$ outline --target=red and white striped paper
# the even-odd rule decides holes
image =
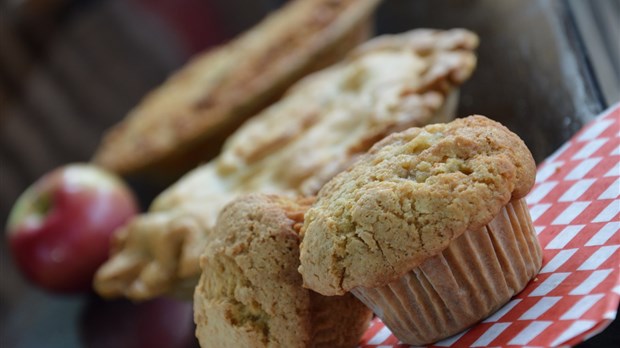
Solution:
[[[526,199],[544,252],[543,265],[539,275],[526,288],[499,311],[466,331],[436,343],[432,347],[535,346],[571,346],[583,341],[601,331],[616,317],[620,299],[620,103],[594,120],[538,167],[536,184]],[[379,319],[375,319],[363,338],[361,348],[375,348],[408,347],[397,340]]]

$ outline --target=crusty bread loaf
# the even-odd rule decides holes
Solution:
[[[97,164],[121,174],[135,174],[165,182],[177,178],[188,170],[218,154],[223,142],[243,121],[274,101],[294,82],[311,72],[340,60],[347,52],[369,37],[371,14],[381,0],[295,0],[288,3],[249,31],[227,44],[198,55],[159,87],[151,92],[129,113],[125,119],[106,134],[93,159]]]
[[[223,209],[214,228],[211,241],[206,248],[200,260],[202,275],[194,294],[194,314],[197,327],[196,331],[201,347],[301,347],[356,347],[371,318],[371,311],[352,295],[325,297],[303,288],[301,276],[297,271],[299,264],[299,229],[311,199],[289,199],[284,197],[253,194],[240,197]]]
[[[376,142],[392,132],[446,120],[452,117],[456,102],[457,88],[472,74],[476,61],[474,51],[478,41],[474,33],[456,29],[447,31],[417,30],[397,35],[376,38],[356,49],[341,63],[307,77],[294,86],[282,99],[246,123],[228,139],[219,157],[192,171],[158,197],[151,206],[150,212],[134,219],[119,234],[110,260],[98,270],[95,284],[97,291],[104,296],[125,296],[135,299],[144,299],[179,290],[191,290],[199,273],[198,259],[206,244],[217,217],[223,206],[239,195],[252,192],[275,193],[292,196],[315,194],[325,182],[349,165]]]

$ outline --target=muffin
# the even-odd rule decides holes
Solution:
[[[311,200],[305,199],[297,200],[282,197],[256,194],[240,197],[225,208],[219,216],[212,238],[200,260],[202,274],[194,295],[194,308],[197,336],[201,347],[355,347],[368,326],[372,312],[350,293],[343,296],[327,297],[303,288],[301,275],[297,271],[299,264],[299,228],[303,220],[303,215]]]
[[[437,124],[393,134],[373,146],[371,150],[349,169],[329,181],[320,191],[314,204],[305,215],[300,269],[306,287],[325,295],[341,295],[350,291],[373,310],[402,342],[415,345],[427,344],[452,335],[481,320],[502,306],[537,274],[542,262],[541,251],[524,198],[533,185],[535,177],[535,163],[525,144],[505,127],[483,116],[472,116],[445,124]]]
[[[192,168],[218,154],[224,141],[241,123],[278,99],[291,85],[304,76],[339,61],[350,51],[370,36],[372,27],[372,13],[381,0],[295,0],[286,4],[244,34],[226,44],[199,54],[150,93],[117,125],[105,134],[93,158],[95,163],[117,173],[142,179],[158,186],[170,183]]]
[[[332,177],[347,167],[377,141],[393,132],[453,118],[459,87],[469,78],[476,64],[475,49],[478,43],[477,35],[465,30],[420,30],[394,35],[378,37],[359,47],[340,63],[311,75],[300,81],[280,100],[248,121],[229,138],[219,156],[189,173],[157,197],[147,213],[136,217],[116,235],[112,257],[98,270],[95,282],[97,292],[106,297],[126,296],[134,300],[142,300],[172,293],[181,297],[190,296],[200,274],[199,259],[221,209],[235,198],[243,194],[258,192],[294,196],[314,195]]]

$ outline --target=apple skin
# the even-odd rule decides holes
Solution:
[[[71,164],[56,169],[40,178],[19,197],[10,214],[7,226],[7,235],[13,259],[20,270],[31,282],[54,293],[77,293],[89,291],[92,287],[92,278],[97,269],[109,256],[112,233],[138,212],[138,207],[133,193],[119,178],[92,165],[84,164]]]

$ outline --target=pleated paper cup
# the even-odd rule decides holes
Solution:
[[[373,310],[402,342],[415,345],[429,344],[457,333],[490,315],[508,302],[510,298],[522,290],[539,271],[542,261],[542,253],[524,198],[508,203],[491,222],[477,231],[466,231],[439,254],[428,259],[402,277],[382,287],[372,288],[355,287],[351,292]]]

